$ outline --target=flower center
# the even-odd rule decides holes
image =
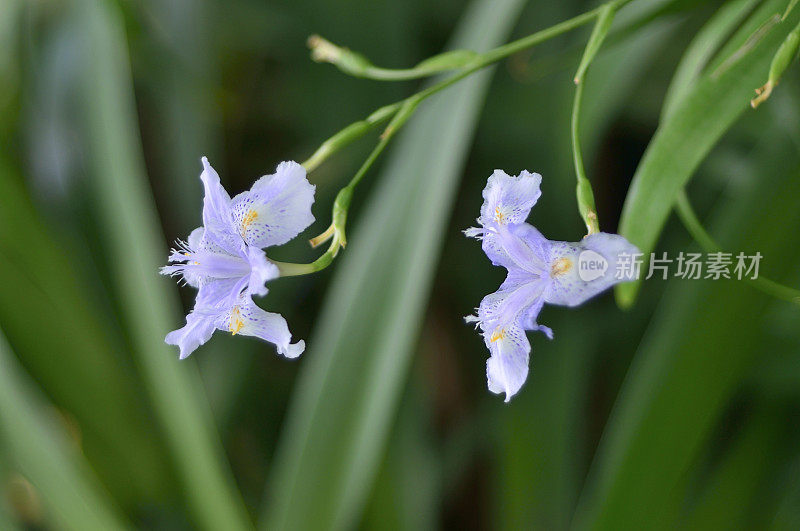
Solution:
[[[572,269],[573,263],[571,259],[563,257],[556,260],[552,263],[551,268],[550,277],[555,278],[561,276],[567,273]]]
[[[240,311],[238,306],[235,306],[231,312],[229,320],[229,330],[233,336],[240,332],[244,325],[244,322],[241,317]]]
[[[495,221],[500,224],[505,224],[505,214],[500,207],[501,206],[497,206],[495,209]]]
[[[248,228],[258,217],[258,213],[254,209],[250,209],[244,217],[242,218],[241,223],[240,234],[244,237]]]
[[[492,342],[492,343],[505,338],[505,333],[506,333],[505,329],[497,329],[495,331],[490,338],[490,342]]]

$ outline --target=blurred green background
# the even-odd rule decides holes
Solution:
[[[386,83],[355,78],[309,60],[305,39],[316,32],[387,67],[407,67],[450,46],[484,50],[595,8],[596,2],[523,0],[422,1],[220,0],[1,0],[0,22],[0,528],[67,529],[485,529],[800,528],[800,316],[797,306],[770,297],[741,281],[646,280],[634,308],[621,311],[608,293],[577,309],[546,307],[539,320],[555,330],[554,341],[532,334],[531,376],[510,405],[486,390],[484,341],[462,320],[504,277],[460,231],[474,223],[486,179],[495,168],[541,172],[543,196],[529,220],[551,239],[576,240],[584,233],[575,205],[569,124],[576,68],[591,27],[586,26],[510,58],[427,101],[357,190],[349,217],[348,246],[330,268],[316,275],[275,280],[261,306],[285,315],[295,338],[306,338],[308,349],[298,361],[279,360],[270,344],[220,333],[183,363],[162,336],[181,325],[195,293],[157,274],[172,241],[201,224],[200,156],[207,155],[233,195],[284,160],[305,160],[321,142],[349,123],[418,90],[422,82]],[[699,122],[709,130],[707,147],[661,141],[657,179],[693,178],[687,190],[709,232],[729,251],[762,252],[761,273],[790,286],[800,285],[800,77],[795,64],[763,107],[750,111],[747,96],[766,79],[769,60],[788,29],[774,21],[766,37],[750,38],[787,1],[636,0],[622,10],[587,77],[581,135],[603,231],[616,232],[629,184],[653,136],[673,115],[672,135],[689,138]],[[277,260],[305,262],[318,255],[304,241],[327,228],[333,196],[361,164],[377,138],[369,134],[309,175],[316,187],[315,224],[298,239],[268,254]],[[656,252],[699,251],[674,215],[659,237]],[[665,96],[692,102],[663,111]],[[696,156],[700,167],[676,168]],[[686,77],[680,98],[676,70]]]

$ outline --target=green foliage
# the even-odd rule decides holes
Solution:
[[[24,360],[26,367],[60,407],[70,412],[80,426],[84,450],[94,461],[99,474],[118,498],[127,505],[142,497],[156,503],[158,496],[167,496],[172,480],[166,466],[166,458],[150,436],[140,386],[125,375],[127,367],[121,355],[124,349],[114,334],[102,329],[105,323],[98,319],[101,309],[85,298],[88,288],[47,232],[9,167],[0,168],[0,192],[10,207],[0,210],[0,269],[6,285],[0,294],[0,315],[6,336]],[[47,326],[47,333],[42,333],[43,326]]]
[[[749,93],[765,75],[775,50],[783,40],[791,28],[788,24],[766,30],[766,34],[753,41],[752,36],[775,11],[780,1],[764,3],[732,39],[744,43],[732,53],[720,55],[725,60],[714,69],[709,69],[672,112],[665,117],[638,167],[627,195],[620,223],[620,234],[625,236],[647,256],[653,249],[671,211],[678,193],[689,181],[697,168],[720,138],[748,107]],[[625,308],[634,302],[640,281],[616,286],[617,301]],[[752,38],[744,41],[745,35]]]
[[[93,529],[249,529],[255,514],[264,529],[501,529],[798,528],[800,431],[790,422],[800,407],[799,309],[788,302],[797,286],[800,150],[796,33],[800,13],[794,0],[552,2],[475,0],[471,3],[379,0],[343,5],[319,0],[131,2],[91,0],[36,2],[5,1],[0,15],[0,528]],[[621,312],[609,295],[575,309],[545,308],[540,319],[556,332],[553,342],[533,334],[530,380],[509,405],[486,390],[484,342],[461,318],[502,281],[502,274],[461,231],[474,223],[486,178],[494,168],[538,171],[545,179],[530,222],[558,239],[574,241],[585,233],[576,214],[575,168],[579,174],[578,205],[584,221],[599,214],[604,232],[618,229],[646,253],[693,251],[703,247],[762,254],[762,283],[674,279],[619,287],[618,301],[636,312]],[[234,194],[284,159],[303,160],[317,189],[314,227],[287,246],[267,251],[289,278],[272,281],[263,307],[285,314],[295,337],[308,339],[308,350],[296,363],[277,358],[271,345],[238,337],[215,337],[184,362],[162,338],[181,323],[193,290],[178,289],[157,273],[172,241],[200,224],[199,156],[208,154]],[[756,112],[747,109],[754,90],[769,79],[782,84]],[[309,61],[306,39],[317,32],[358,52],[312,39],[312,53],[340,70]],[[307,238],[320,233],[330,251],[308,248]],[[688,227],[669,219],[676,207]]]
[[[444,224],[488,81],[487,74],[480,74],[445,96],[439,95],[419,111],[402,138],[348,248],[310,344],[307,367],[301,377],[277,455],[278,465],[269,477],[266,528],[348,528],[353,524],[374,476],[404,380],[430,286]],[[502,41],[521,5],[514,0],[499,3],[487,0],[476,5],[467,15],[453,44],[478,49],[488,48]],[[491,29],[484,21],[489,11],[493,13]]]
[[[129,528],[122,516],[105,494],[63,429],[59,429],[52,411],[47,411],[43,397],[38,396],[16,362],[4,339],[0,336],[0,431],[4,453],[11,458],[13,465],[25,475],[42,495],[48,510],[52,512],[55,522],[65,529],[104,529],[113,530]]]
[[[164,244],[158,232],[155,214],[144,175],[131,98],[127,56],[119,16],[112,7],[90,0],[85,0],[78,8],[87,25],[87,46],[94,54],[85,64],[85,93],[88,97],[83,110],[88,136],[89,180],[98,197],[96,219],[106,229],[104,245],[109,259],[107,265],[116,283],[112,288],[120,303],[122,319],[143,375],[144,383],[160,422],[188,502],[199,524],[210,529],[246,529],[252,526],[229,476],[222,467],[222,453],[214,434],[208,408],[191,365],[182,367],[163,338],[178,318],[164,279],[155,276]]]

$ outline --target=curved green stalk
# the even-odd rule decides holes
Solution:
[[[389,119],[397,112],[403,102],[402,101],[379,108],[363,120],[355,122],[347,126],[325,141],[320,146],[302,165],[306,168],[307,172],[311,172],[315,169],[330,156],[360,137],[368,131]]]
[[[594,200],[594,196],[590,181],[587,178],[583,161],[579,135],[581,106],[583,94],[583,79],[592,61],[599,50],[611,26],[616,10],[616,6],[613,2],[602,6],[593,30],[574,78],[576,89],[574,96],[571,120],[571,134],[574,166],[577,180],[576,197],[579,211],[587,229],[587,234],[592,234],[600,232],[598,218]]]
[[[584,25],[607,12],[617,10],[633,0],[613,0],[592,10],[481,54],[477,54],[456,74],[405,99],[380,108],[364,120],[352,123],[325,141],[303,165],[309,173],[315,169],[330,156],[375,127],[389,119],[405,104],[412,100],[418,103],[476,72],[501,60]],[[399,70],[406,72],[414,69]],[[389,69],[379,69],[385,72]],[[432,58],[442,57],[446,54]],[[431,71],[428,75],[435,73]]]
[[[527,36],[480,54],[469,54],[469,60],[465,62],[463,50],[456,55],[442,54],[422,63],[413,69],[399,70],[407,75],[416,69],[415,75],[423,72],[421,65],[431,64],[435,67],[427,67],[428,75],[448,69],[461,61],[465,66],[456,74],[396,103],[381,107],[364,120],[352,123],[325,141],[303,165],[309,173],[315,169],[330,156],[388,119],[392,118],[377,145],[349,183],[338,193],[334,206],[333,221],[329,229],[310,241],[313,247],[331,240],[328,250],[314,262],[306,264],[275,262],[283,276],[295,276],[309,274],[325,268],[333,261],[341,247],[346,245],[344,226],[351,197],[355,187],[387,145],[392,136],[405,124],[422,101],[480,70],[512,55],[579,27],[597,18],[603,29],[599,41],[595,36],[599,32],[594,32],[590,43],[597,41],[597,47],[607,31],[614,12],[633,0],[612,0],[597,8]],[[315,35],[309,43],[315,54],[315,59],[334,63],[346,72],[374,72],[375,67],[364,58],[346,49],[340,48]],[[584,175],[583,183],[579,176],[578,191],[579,204],[590,204],[585,213],[581,210],[590,232],[599,232],[590,185]],[[576,140],[577,116],[573,113],[573,145]],[[580,84],[577,92],[578,114],[581,90]],[[576,160],[576,170],[578,162],[583,170],[582,160]],[[579,149],[575,149],[576,157],[580,159]],[[385,73],[389,69],[378,69]]]
[[[692,206],[683,188],[678,194],[675,204],[677,213],[682,223],[693,238],[705,252],[720,252],[722,248],[703,227]],[[754,288],[781,300],[800,305],[800,290],[788,287],[762,276],[753,279],[748,278]]]
[[[435,74],[464,67],[478,57],[478,53],[468,50],[454,50],[433,56],[421,62],[412,68],[398,69],[383,68],[373,64],[364,56],[347,48],[341,47],[334,44],[318,35],[312,35],[308,40],[308,46],[312,50],[311,54],[314,61],[331,63],[344,72],[353,76],[363,78],[380,81],[395,81],[410,80],[428,77]]]
[[[312,263],[302,264],[275,262],[279,268],[281,276],[295,276],[309,274],[323,269],[331,263],[338,253],[339,249],[346,245],[345,225],[351,199],[355,188],[386,147],[391,139],[402,127],[411,116],[422,99],[412,97],[403,101],[393,118],[382,134],[379,142],[347,185],[340,190],[334,202],[331,226],[321,235],[311,240],[312,246],[317,246],[330,239],[331,243],[327,251]]]
[[[599,233],[599,221],[597,216],[593,193],[590,182],[586,176],[581,151],[579,135],[579,121],[583,88],[583,83],[577,83],[573,104],[571,122],[571,131],[573,154],[573,158],[577,180],[576,193],[577,201],[580,214],[587,228],[587,234]]]

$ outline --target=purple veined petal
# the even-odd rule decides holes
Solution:
[[[507,253],[518,263],[525,261],[529,264],[535,264],[533,267],[529,266],[524,268],[538,272],[545,268],[549,260],[550,252],[551,242],[546,238],[534,227],[527,223],[521,223],[507,227],[508,231],[519,239],[524,244],[523,248],[511,246],[507,247]]]
[[[217,327],[216,323],[221,315],[227,311],[226,302],[230,301],[232,292],[238,294],[237,289],[241,290],[240,282],[236,279],[224,279],[210,282],[200,286],[193,309],[187,316],[185,326],[169,333],[164,339],[167,344],[179,346],[180,352],[180,359],[185,359],[196,349],[208,341]]]
[[[526,223],[508,226],[496,225],[483,229],[473,229],[481,231],[482,249],[494,265],[505,267],[510,271],[518,269],[536,277],[544,276],[549,262],[550,242],[540,234],[538,230]]]
[[[483,191],[484,202],[481,209],[480,223],[485,227],[493,223],[504,225],[516,224],[524,222],[540,196],[541,175],[523,170],[519,176],[511,176],[500,170],[495,170],[489,178],[486,186]]]
[[[263,296],[267,294],[266,282],[279,277],[280,273],[278,267],[272,262],[267,259],[263,250],[256,247],[247,246],[247,259],[250,268],[249,285],[250,292],[254,295]]]
[[[487,331],[484,335],[486,343],[491,355],[487,362],[487,381],[489,390],[495,394],[506,393],[505,402],[510,401],[511,397],[517,393],[527,379],[529,359],[531,347],[523,329],[518,324],[510,324],[504,327],[500,327],[491,332]]]
[[[181,328],[171,332],[165,337],[165,343],[172,345],[177,345],[180,350],[180,359],[184,359],[200,346],[207,342],[218,327],[217,324],[221,318],[228,314],[239,299],[242,291],[246,286],[247,278],[229,278],[210,281],[201,285],[198,291],[193,310],[187,315],[186,324]]]
[[[230,254],[239,254],[244,244],[235,227],[232,214],[230,197],[222,185],[219,176],[206,157],[202,157],[203,170],[200,177],[204,187],[203,218],[203,224],[205,228],[204,238],[222,248]]]
[[[526,323],[530,322],[535,323],[538,314],[542,307],[542,296],[545,286],[537,279],[532,281],[517,284],[512,287],[508,283],[504,283],[500,290],[485,296],[482,300],[478,309],[478,318],[484,331],[491,330],[509,323],[519,323],[522,319]]]
[[[195,306],[193,311],[210,315],[217,316],[228,311],[237,301],[243,291],[247,288],[249,277],[240,277],[236,278],[217,279],[208,282],[202,285],[199,290],[196,297]]]
[[[167,344],[178,346],[180,351],[179,358],[184,359],[200,346],[207,342],[211,337],[216,328],[215,324],[216,318],[212,316],[192,312],[187,315],[186,324],[181,328],[171,332],[164,338]]]
[[[535,277],[543,277],[546,273],[550,252],[550,243],[537,229],[526,223],[521,223],[516,225],[500,226],[494,231],[492,231],[492,238],[484,237],[484,251],[489,255],[488,246],[495,247],[492,251],[498,258],[498,264],[503,266],[510,271],[519,269]]]
[[[581,242],[552,242],[550,262],[550,280],[544,295],[545,302],[557,305],[576,306],[597,295],[616,284],[625,281],[634,280],[626,270],[619,274],[625,258],[639,255],[638,249],[619,234],[598,233],[587,236]]]
[[[520,326],[527,331],[535,331],[542,332],[548,339],[553,340],[553,333],[552,329],[537,322],[538,316],[541,311],[544,304],[544,300],[540,293],[540,296],[535,299],[532,304],[528,305],[521,313],[519,317]]]
[[[265,311],[255,304],[248,292],[244,292],[239,297],[235,305],[226,313],[218,319],[216,325],[218,329],[228,331],[235,335],[237,334],[253,336],[275,344],[278,353],[288,358],[296,358],[305,350],[305,342],[301,340],[293,344],[291,342],[291,334],[284,318],[279,314]]]
[[[307,181],[305,169],[298,163],[290,161],[281,163],[274,174],[262,177],[254,183],[250,191],[241,193],[234,198],[232,204],[232,213],[237,233],[250,245],[258,248],[280,245],[289,241],[315,221],[310,209],[314,201],[315,187]]]

